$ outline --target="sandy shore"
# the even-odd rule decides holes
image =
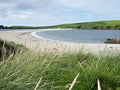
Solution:
[[[120,52],[120,45],[118,44],[98,44],[88,43],[90,44],[86,43],[75,43],[69,42],[53,41],[45,39],[41,39],[43,38],[39,39],[37,38],[32,36],[31,33],[33,32],[40,31],[42,30],[21,30],[19,31],[0,31],[0,38],[4,39],[2,40],[12,41],[18,44],[20,44],[24,45],[29,48],[32,49],[42,51],[46,51],[61,52],[67,52],[69,51],[76,52],[81,50],[86,53],[92,53],[96,54],[105,52],[108,53],[116,53]]]

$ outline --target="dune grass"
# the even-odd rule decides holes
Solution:
[[[60,53],[51,51],[39,52],[37,52],[31,51],[20,45],[18,45],[12,42],[5,42],[1,40],[0,41],[1,48],[0,65],[0,90],[101,90],[120,90],[120,54],[113,55],[111,54],[94,55],[87,53],[89,54],[85,54],[81,51],[77,52],[66,52],[68,53],[62,52]],[[7,58],[3,58],[4,55]]]
[[[116,55],[101,55],[97,56],[90,54],[84,54],[81,52],[72,53],[72,52],[65,53],[49,52],[35,52],[28,50],[21,50],[20,52],[13,54],[10,55],[6,60],[2,60],[0,63],[0,90],[97,90],[98,86],[97,85],[98,79],[100,83],[101,90],[120,90],[120,54]]]
[[[7,58],[12,54],[14,54],[18,51],[23,48],[25,49],[25,47],[23,45],[15,44],[14,42],[10,42],[0,39],[0,61],[1,61]],[[27,49],[28,48],[26,48],[26,49]]]

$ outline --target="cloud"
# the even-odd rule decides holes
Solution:
[[[18,25],[16,24],[23,25],[49,25],[67,23],[79,22],[90,21],[115,19],[120,19],[120,9],[119,11],[120,5],[119,6],[120,1],[118,0],[0,0],[0,24],[13,24]]]
[[[12,23],[13,20],[19,19],[18,20],[22,19],[26,19],[30,17],[31,15],[32,17],[32,13],[34,14],[35,12],[35,14],[42,11],[43,9],[48,8],[50,4],[52,1],[53,0],[0,0],[0,20],[4,20],[3,19],[7,21],[9,21],[5,19],[10,19]]]
[[[20,10],[33,9],[38,9],[48,7],[50,3],[52,0],[0,0],[0,8],[4,8],[2,9],[7,10],[8,8],[9,12],[11,10]],[[4,9],[5,8],[7,9]]]
[[[1,4],[3,2],[8,2],[12,0],[0,0]]]
[[[120,8],[119,10],[120,6],[119,4],[120,2],[119,0],[56,0],[56,2],[66,7],[77,8],[75,9],[80,9],[91,12],[96,13],[102,14],[107,13],[111,13],[118,12],[119,11],[120,13]]]

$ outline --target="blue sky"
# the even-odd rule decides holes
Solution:
[[[70,23],[87,22],[91,21],[110,20],[120,20],[120,4],[119,6],[120,0],[0,0],[0,24],[5,25],[10,25],[8,26],[15,25],[30,25],[37,26],[62,24],[65,23]]]

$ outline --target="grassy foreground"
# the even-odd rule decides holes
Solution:
[[[97,56],[89,54],[83,54],[82,52],[70,53],[44,52],[36,52],[38,53],[28,50],[24,50],[24,49],[18,52],[19,53],[12,54],[7,58],[6,59],[1,61],[0,64],[0,90],[97,90],[98,86],[97,85],[98,80],[100,81],[100,85],[102,90],[120,90],[120,54],[116,55],[111,55]]]

